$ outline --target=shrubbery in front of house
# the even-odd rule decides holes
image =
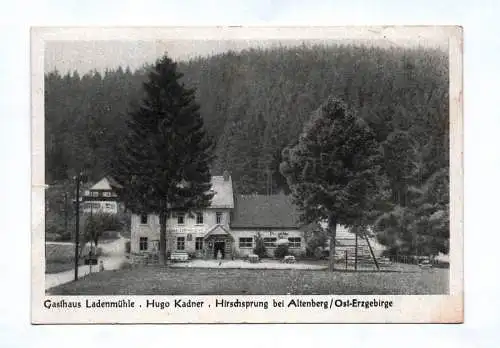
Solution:
[[[255,247],[253,250],[253,253],[259,256],[259,260],[260,259],[268,257],[266,248],[264,244],[264,241],[260,234],[258,234],[255,239],[256,246]]]
[[[307,245],[306,246],[306,250],[307,256],[317,258],[319,258],[320,254],[321,254],[320,249],[324,248],[327,244],[327,237],[325,231],[321,230],[316,230],[318,231],[313,231],[310,235],[306,240]]]
[[[285,256],[289,254],[289,250],[288,245],[284,244],[281,244],[277,246],[274,252],[274,256],[279,259],[283,259]]]

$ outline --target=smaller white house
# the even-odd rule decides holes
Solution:
[[[107,176],[104,177],[84,192],[82,199],[83,203],[83,212],[88,214],[97,213],[117,214],[119,210],[118,191],[123,187],[112,178]]]

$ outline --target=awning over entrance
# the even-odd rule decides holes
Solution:
[[[208,231],[204,237],[205,240],[210,239],[221,238],[221,237],[225,238],[229,238],[231,241],[235,241],[233,237],[228,230],[221,225],[216,225],[211,228]]]

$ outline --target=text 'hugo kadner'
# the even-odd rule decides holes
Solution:
[[[174,302],[174,308],[199,308],[203,307],[204,301],[195,301],[189,300],[175,299]],[[170,303],[171,302],[167,301],[146,300],[146,308],[152,308],[165,309],[170,307]]]

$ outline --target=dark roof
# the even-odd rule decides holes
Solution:
[[[290,197],[280,193],[280,195],[235,195],[235,208],[231,220],[231,228],[300,228],[299,217],[299,213],[296,207],[291,201]]]

